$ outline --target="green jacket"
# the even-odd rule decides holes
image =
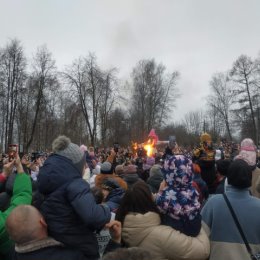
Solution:
[[[3,212],[0,211],[0,254],[4,255],[8,253],[11,248],[13,244],[8,235],[5,227],[5,223],[7,218],[13,209],[18,206],[24,204],[31,204],[32,198],[32,186],[31,181],[29,176],[24,173],[19,173],[16,177],[14,183],[13,190],[13,194],[11,198],[10,204],[8,209]]]

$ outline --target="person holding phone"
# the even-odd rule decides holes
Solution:
[[[0,211],[0,259],[11,259],[11,256],[13,248],[13,243],[10,239],[6,231],[5,224],[7,218],[15,207],[19,205],[26,204],[31,204],[32,198],[32,187],[30,177],[24,173],[24,171],[18,154],[17,152],[14,159],[3,166],[3,171],[0,175],[0,182],[4,182],[9,176],[12,172],[14,167],[16,167],[17,173],[14,183],[13,188],[13,192],[10,203],[9,207],[4,211]]]

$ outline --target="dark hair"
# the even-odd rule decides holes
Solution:
[[[148,260],[153,259],[151,256],[150,252],[144,249],[136,247],[131,247],[133,248],[120,248],[112,252],[106,254],[102,259],[105,260]]]
[[[228,183],[233,186],[240,189],[244,189],[250,187],[251,185],[252,171],[250,167],[244,160],[238,159],[231,163],[229,168],[227,177],[228,179]]]
[[[148,212],[154,212],[159,214],[159,211],[156,205],[153,200],[151,191],[150,190],[148,185],[143,181],[137,181],[131,188],[127,190],[123,198],[117,211],[116,218],[118,220],[122,223],[124,222],[125,217],[129,212],[133,212],[137,213],[144,214]]]
[[[96,187],[92,187],[91,190],[92,193],[95,199],[95,201],[97,204],[101,204],[103,202],[104,198],[104,196],[101,188]]]
[[[224,176],[227,176],[228,174],[228,170],[231,163],[231,161],[227,159],[223,160],[225,159],[221,159],[217,161],[216,162],[216,168],[219,173]]]

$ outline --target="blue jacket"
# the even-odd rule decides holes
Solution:
[[[110,221],[111,215],[109,208],[101,205],[97,205],[91,192],[89,184],[82,179],[82,175],[72,163],[71,160],[59,155],[54,154],[47,159],[40,171],[38,179],[38,184],[39,190],[44,196],[44,200],[40,207],[40,210],[45,218],[48,226],[49,235],[63,243],[68,247],[76,248],[82,251],[85,255],[91,259],[96,259],[99,257],[98,252],[98,245],[94,231],[102,229],[105,224]]]
[[[244,260],[251,259],[247,251],[244,243],[231,214],[227,206],[222,194],[218,194],[211,197],[207,202],[201,212],[204,229],[210,237],[211,247],[210,260],[231,260],[229,259]],[[260,223],[259,219],[260,213],[260,199],[250,196],[248,189],[239,190],[232,186],[228,186],[226,194],[233,208],[245,235],[253,251],[253,253],[260,252]]]
[[[117,188],[113,190],[109,193],[109,194],[106,199],[106,204],[110,209],[110,211],[115,213],[117,210],[119,206],[123,196],[124,196],[125,192],[122,188]]]

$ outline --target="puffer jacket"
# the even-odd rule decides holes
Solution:
[[[151,212],[144,214],[140,214],[130,213],[126,216],[123,224],[122,237],[127,246],[134,247],[140,247],[147,250],[151,253],[153,260],[165,260],[167,259],[172,260],[189,259],[191,260],[206,259],[209,255],[210,246],[208,238],[204,230],[202,228],[200,234],[196,237],[190,237],[183,234],[168,226],[161,225],[160,217],[157,213]]]
[[[38,179],[38,186],[39,190],[44,196],[44,200],[40,206],[40,210],[46,220],[48,227],[49,235],[58,241],[62,242],[68,247],[76,248],[83,252],[90,259],[98,259],[98,246],[94,231],[97,230],[101,230],[107,222],[109,222],[111,215],[109,208],[101,205],[97,205],[91,192],[89,184],[83,180],[81,174],[71,161],[65,157],[54,154],[47,159],[42,167],[41,167]]]
[[[125,193],[125,189],[124,191],[122,188],[117,188],[113,190],[112,190],[109,194],[106,199],[105,204],[109,206],[111,212],[116,212]]]

